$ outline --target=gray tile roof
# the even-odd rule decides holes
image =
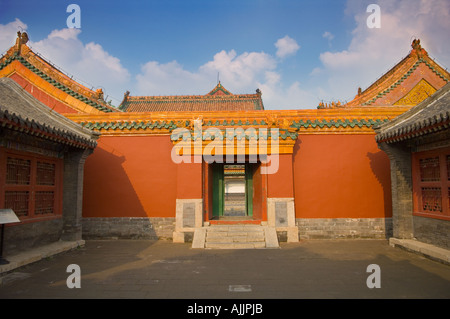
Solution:
[[[81,148],[94,148],[96,145],[96,141],[99,136],[99,133],[89,130],[59,114],[40,102],[13,80],[8,78],[0,78],[0,126],[19,130],[30,134],[57,141],[61,143]]]
[[[408,111],[397,117],[391,121],[376,128],[376,141],[381,142],[393,143],[403,140],[412,138],[416,136],[430,133],[439,130],[449,129],[450,119],[450,82],[430,97]]]

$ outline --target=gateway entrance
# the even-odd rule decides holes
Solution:
[[[245,173],[245,165],[224,165],[224,205],[223,216],[228,217],[243,217],[248,215],[251,216],[253,212],[248,210],[246,198],[247,198],[246,176]]]
[[[254,196],[253,187],[253,176],[255,164],[219,164],[213,164],[212,207],[213,219],[227,219],[229,220],[252,219],[253,215],[253,200]]]

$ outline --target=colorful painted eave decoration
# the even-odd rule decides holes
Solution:
[[[374,133],[374,128],[392,119],[410,109],[410,107],[393,107],[391,108],[369,108],[359,109],[353,108],[352,111],[339,112],[335,110],[262,111],[258,112],[226,112],[222,114],[218,112],[206,114],[192,113],[186,112],[173,117],[170,113],[152,114],[109,113],[110,115],[97,116],[79,115],[68,115],[69,118],[86,128],[98,131],[103,135],[137,135],[170,134],[180,128],[194,132],[194,121],[200,119],[203,133],[210,128],[216,128],[224,132],[229,128],[233,128],[236,132],[239,127],[245,130],[252,128],[256,130],[267,129],[270,137],[270,129],[279,128],[280,139],[297,139],[298,134],[337,133]],[[182,134],[171,137],[177,139],[182,139]],[[204,134],[203,138],[211,138]],[[259,134],[251,137],[259,138]]]
[[[435,74],[447,83],[450,81],[450,79],[445,76],[445,75],[441,73],[429,63],[429,62],[422,58],[418,58],[420,59],[413,65],[411,69],[398,80],[388,88],[379,93],[373,98],[361,104],[364,106],[373,104],[377,99],[382,97],[388,94],[389,93],[404,82],[416,69],[421,63],[424,63],[427,67],[431,69],[434,74]]]
[[[430,57],[425,49],[421,47],[419,39],[415,39],[411,45],[412,49],[409,54],[382,76],[363,91],[359,88],[358,93],[353,100],[346,103],[334,102],[329,105],[321,102],[317,108],[349,108],[358,107],[397,106],[414,106],[422,102],[438,90],[450,82],[450,73]]]

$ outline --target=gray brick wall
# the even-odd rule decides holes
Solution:
[[[300,239],[335,239],[358,238],[365,238],[384,239],[392,236],[392,218],[319,218],[303,218],[299,219],[296,219],[296,225],[298,226]]]
[[[450,221],[442,220],[431,218],[417,216],[413,216],[414,232],[414,237],[418,240],[422,242],[435,245],[445,249],[450,249]]]
[[[9,255],[18,253],[33,248],[59,241],[62,235],[63,223],[62,217],[49,220],[5,227],[3,250],[3,254],[6,258]]]
[[[129,218],[125,217],[110,217],[106,218],[82,218],[82,239],[107,239],[111,238],[126,239],[151,239],[155,240],[160,239],[172,239],[174,228],[175,230],[175,218],[168,218],[156,217],[152,218],[140,217],[133,217]]]
[[[389,145],[385,143],[380,143],[379,148],[386,152],[390,159],[391,181],[392,204],[393,214],[393,236],[397,238],[411,239],[413,236],[413,226],[411,213],[413,209],[412,196],[411,158],[411,152],[409,147],[400,143],[393,145]]]

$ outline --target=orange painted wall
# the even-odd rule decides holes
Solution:
[[[323,134],[321,135],[300,135],[294,149],[294,155],[281,155],[279,170],[276,174],[267,176],[267,197],[295,197],[296,218],[375,218],[392,216],[389,160],[386,154],[378,149],[373,135],[347,135]],[[87,158],[85,166],[83,217],[175,217],[175,208],[176,198],[201,198],[203,193],[202,184],[202,164],[176,164],[170,159],[172,144],[168,136],[102,136],[94,153]]]
[[[369,218],[392,217],[389,159],[386,154],[377,148],[374,135],[338,135],[328,134],[326,135],[299,135],[294,150],[294,186],[296,218]]]
[[[172,145],[169,136],[153,136],[149,137],[135,136],[117,136],[113,137],[103,136],[98,141],[98,145],[92,154],[87,159],[85,165],[83,207],[83,217],[175,217],[175,207],[177,192],[177,165],[170,158]]]
[[[202,163],[194,163],[194,159],[192,156],[191,163],[184,163],[184,162],[177,164],[177,199],[201,199],[203,194],[202,183]]]
[[[267,174],[268,180],[268,198],[291,198],[294,196],[293,191],[293,171],[292,154],[282,154],[278,156],[279,166],[277,172],[273,174]]]

